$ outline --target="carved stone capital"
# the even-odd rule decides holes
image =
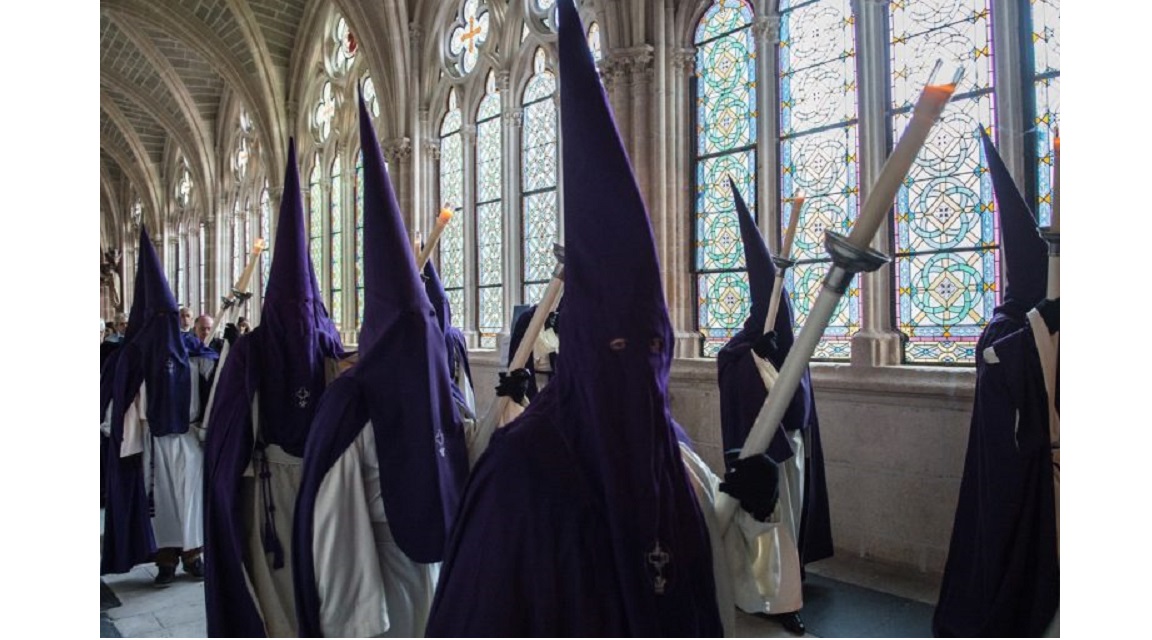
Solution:
[[[440,140],[436,139],[425,139],[423,143],[423,151],[434,161],[438,162],[440,158],[441,148]]]
[[[412,47],[412,51],[417,52],[417,56],[422,48],[422,43],[424,35],[423,29],[417,22],[411,22],[409,25],[409,35]]]
[[[511,75],[509,70],[505,69],[500,69],[495,73],[496,82],[499,92],[506,95],[510,88],[510,79]]]
[[[694,74],[695,68],[695,58],[696,52],[694,48],[682,48],[673,52],[671,57],[674,68],[677,74],[681,75],[690,76]]]
[[[522,126],[523,114],[523,108],[516,108],[505,111],[504,116],[505,122],[510,126],[516,127],[518,128]]]
[[[627,81],[628,71],[628,64],[625,58],[618,54],[614,54],[610,57],[606,57],[600,61],[601,74],[606,88],[610,89],[617,85]]]
[[[411,142],[408,137],[401,137],[383,141],[382,150],[389,164],[395,165],[399,162],[405,162],[410,158],[412,149]]]
[[[780,19],[779,15],[769,15],[756,18],[753,24],[753,31],[757,41],[761,41],[773,46],[779,43]]]

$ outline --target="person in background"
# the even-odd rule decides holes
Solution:
[[[249,322],[245,317],[239,317],[237,321],[236,326],[240,335],[247,334],[251,329]]]
[[[179,328],[182,333],[187,333],[192,329],[193,323],[193,314],[190,308],[186,306],[182,306],[179,310]]]

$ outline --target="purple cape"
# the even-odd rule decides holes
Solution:
[[[189,425],[190,383],[188,357],[180,336],[177,307],[146,229],[142,225],[133,305],[128,328],[121,346],[106,364],[106,375],[111,374],[111,388],[107,400],[111,405],[111,432],[106,452],[105,529],[101,568],[101,574],[128,572],[135,565],[149,560],[155,548],[144,481],[141,454],[120,458],[125,414],[143,384],[147,384],[148,402],[146,411],[150,434],[160,436],[187,432]],[[106,399],[102,388],[102,410]]]
[[[344,353],[337,331],[322,306],[307,250],[294,140],[291,140],[276,234],[275,250],[262,310],[262,324],[236,340],[219,374],[205,449],[205,482],[204,505],[205,537],[205,595],[208,636],[215,637],[263,637],[266,632],[264,622],[245,582],[245,559],[248,555],[247,537],[252,526],[263,528],[265,552],[272,554],[274,563],[289,558],[291,531],[278,531],[267,521],[250,523],[251,516],[242,509],[243,473],[251,463],[256,446],[277,445],[291,455],[302,456],[310,423],[325,389],[325,358],[341,358]],[[253,397],[260,392],[260,433],[254,438],[251,414]],[[272,508],[289,508],[293,505],[272,504]]]
[[[1040,636],[1052,618],[1058,602],[1059,570],[1055,539],[1056,530],[1049,444],[1046,392],[1031,330],[1024,314],[1044,298],[1047,275],[1046,247],[1038,235],[1035,220],[990,139],[980,130],[992,178],[1000,223],[1003,257],[1009,277],[1003,301],[978,341],[976,395],[961,487],[933,630],[935,636]],[[986,365],[983,351],[993,345],[1001,363]]]
[[[356,364],[330,386],[320,405],[305,450],[303,476],[295,514],[293,548],[294,576],[299,633],[303,638],[321,635],[320,604],[312,546],[317,495],[326,475],[370,421],[374,432],[381,493],[391,532],[399,548],[414,562],[428,563],[440,561],[468,470],[467,452],[461,420],[454,404],[444,334],[417,272],[414,257],[372,124],[361,96],[360,105],[360,133],[364,162],[365,313],[360,333],[360,356]]]
[[[447,551],[427,627],[427,636],[720,636],[723,632],[717,607],[709,536],[685,471],[668,405],[667,384],[672,348],[672,332],[664,302],[658,260],[647,213],[571,0],[561,0],[559,8],[559,49],[566,254],[564,319],[559,328],[564,360],[551,381],[517,420],[495,433],[473,471]]]
[[[717,358],[723,444],[726,451],[741,449],[768,395],[753,358],[752,346],[762,335],[776,274],[769,252],[735,184],[730,181],[740,225],[750,285],[752,308],[743,328],[720,351]],[[803,501],[798,546],[802,565],[833,556],[829,505],[819,427],[810,373],[806,370],[782,420],[784,430],[777,430],[766,452],[775,462],[783,462],[792,456],[793,452],[784,431],[806,430],[808,435],[804,474]],[[768,355],[768,360],[778,369],[782,367],[794,341],[792,308],[787,290],[782,288],[779,311],[774,324],[777,348]]]
[[[449,301],[438,274],[430,260],[425,266],[423,275],[426,293],[431,304],[436,314],[438,324],[444,335],[445,339],[449,371],[454,375],[458,367],[463,369],[473,387],[472,378],[465,337],[459,329],[451,324],[451,311]],[[463,403],[463,395],[460,389],[456,389],[455,381],[453,380],[454,393]]]
[[[984,332],[979,350],[991,344],[1001,361],[995,365],[980,361],[970,437],[949,553],[933,622],[933,634],[938,637],[1040,637],[1051,622],[1059,603],[1059,564],[1046,389],[1031,327],[1016,330],[1003,337],[994,335],[995,330],[1012,327],[1004,321]]]

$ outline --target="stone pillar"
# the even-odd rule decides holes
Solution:
[[[384,141],[382,151],[388,163],[389,171],[406,228],[412,229],[415,223],[414,200],[411,178],[412,174],[412,146],[409,138],[405,136]]]
[[[664,260],[666,294],[676,342],[674,352],[675,358],[697,358],[700,354],[702,337],[695,329],[695,290],[692,247],[693,209],[695,177],[692,167],[691,79],[695,72],[695,49],[683,48],[672,52],[672,72],[667,79],[671,89],[667,92],[670,103],[670,157],[671,195],[669,199],[666,250],[663,255]]]
[[[887,90],[885,27],[887,0],[852,0],[852,10],[856,18],[858,69],[857,84],[860,88],[858,114],[869,114],[859,119],[861,204],[865,200],[888,155]],[[882,366],[899,364],[902,360],[903,337],[892,327],[891,318],[892,295],[891,291],[892,265],[888,262],[877,271],[860,275],[861,297],[861,328],[852,339],[851,361],[854,366]],[[873,242],[872,247],[889,255],[893,252],[888,232],[882,230]]]
[[[463,152],[463,200],[459,223],[462,227],[464,243],[463,259],[464,269],[463,298],[465,307],[458,326],[465,335],[470,348],[475,348],[478,344],[477,326],[479,314],[476,295],[478,279],[476,238],[476,149],[477,129],[474,123],[462,125],[460,130]],[[465,112],[468,117],[474,117],[474,113],[469,115]]]
[[[771,142],[778,140],[776,107],[779,103],[779,90],[776,78],[780,24],[780,16],[775,14],[757,17],[753,25],[753,31],[758,57],[757,83],[761,88],[757,94],[760,116],[757,120],[758,160],[756,206],[759,213],[758,224],[762,234],[766,234],[770,247],[779,247],[781,240],[781,227],[783,222],[779,176],[779,146]]]
[[[521,272],[521,235],[520,224],[522,204],[519,197],[521,188],[520,155],[520,144],[523,110],[517,107],[511,86],[510,71],[503,69],[497,72],[497,83],[501,95],[502,123],[502,192],[502,253],[503,309],[504,325],[497,339],[497,349],[501,348],[507,340],[510,333],[513,308],[522,299]]]

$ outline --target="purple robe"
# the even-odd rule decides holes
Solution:
[[[303,638],[322,635],[321,604],[313,546],[315,528],[328,523],[315,520],[318,494],[328,474],[371,420],[380,491],[391,537],[412,563],[432,563],[441,560],[469,465],[463,429],[453,398],[445,336],[415,266],[415,260],[372,124],[361,96],[360,105],[360,133],[364,159],[365,312],[360,334],[360,356],[356,364],[329,387],[316,414],[305,450],[303,478],[295,513],[293,551],[299,633]],[[361,558],[362,562],[377,562],[377,558]]]
[[[561,0],[559,8],[559,55],[565,218],[565,310],[559,338],[564,350],[563,362],[550,382],[519,417],[494,435],[471,475],[442,568],[427,628],[427,636],[720,636],[723,631],[716,600],[710,539],[683,463],[668,406],[667,387],[673,336],[664,301],[656,249],[647,213],[571,0]]]
[[[151,559],[155,546],[144,482],[143,454],[120,457],[125,414],[145,383],[148,391],[147,418],[150,434],[157,436],[184,433],[189,429],[190,375],[187,352],[179,333],[178,309],[146,229],[142,225],[133,305],[128,327],[121,345],[106,365],[105,375],[112,375],[110,393],[105,397],[106,386],[102,375],[102,412],[107,401],[111,406],[110,436],[106,452],[105,519],[101,574],[124,573],[136,565]]]
[[[338,333],[324,309],[308,251],[294,140],[290,140],[283,198],[280,207],[272,264],[263,303],[261,324],[235,341],[220,372],[205,443],[205,547],[205,598],[208,636],[215,637],[264,637],[268,627],[249,588],[249,536],[254,529],[260,531],[263,549],[274,571],[290,571],[291,530],[277,528],[273,517],[276,510],[290,513],[295,501],[278,505],[272,491],[272,472],[262,451],[273,444],[292,457],[302,457],[310,427],[326,385],[326,360],[344,356]],[[247,484],[253,484],[264,515],[255,523],[244,499]],[[252,403],[259,393],[260,431],[254,434]],[[255,461],[256,480],[242,475]]]
[[[768,392],[755,363],[752,346],[762,336],[776,274],[769,252],[739,192],[730,180],[740,225],[751,290],[752,308],[743,328],[720,351],[717,358],[723,445],[726,451],[741,449],[768,396]],[[831,557],[833,553],[828,497],[819,427],[810,372],[806,369],[781,421],[783,428],[776,430],[766,452],[775,462],[782,463],[794,454],[785,431],[804,430],[806,434],[802,513],[800,517],[798,546],[801,565]],[[782,288],[779,310],[773,326],[776,336],[776,347],[767,358],[779,371],[794,342],[792,309],[787,291]]]

